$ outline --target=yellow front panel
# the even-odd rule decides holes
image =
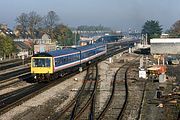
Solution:
[[[33,58],[38,58],[36,59],[41,58],[50,58],[51,63],[50,61],[50,67],[33,67],[32,63],[33,64],[31,61],[31,73],[38,74],[42,74],[51,73],[52,74],[53,73],[53,69],[52,58],[50,57],[32,57],[31,60],[32,62]]]
[[[50,68],[52,67],[47,68],[37,67],[38,68],[33,68],[31,69],[31,73],[40,73],[38,74],[45,73],[53,73],[52,69]]]

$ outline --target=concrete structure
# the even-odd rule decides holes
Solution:
[[[152,39],[150,40],[151,46],[151,54],[180,54],[180,38],[165,38],[163,39],[159,38],[155,38],[157,39]]]
[[[163,83],[166,82],[166,75],[167,74],[163,73],[159,75],[159,83]]]
[[[146,74],[146,70],[142,69],[140,69],[139,72],[139,78],[142,78],[146,79],[147,75]]]

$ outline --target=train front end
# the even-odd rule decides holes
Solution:
[[[53,74],[53,68],[52,57],[32,57],[31,60],[31,74],[35,75],[34,76],[34,80],[41,81],[49,81],[50,75]]]

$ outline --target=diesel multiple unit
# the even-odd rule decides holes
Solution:
[[[118,50],[124,50],[129,48],[130,47],[134,46],[134,43],[138,43],[140,39],[131,39],[114,41],[115,38],[115,40],[117,39],[113,36],[111,42],[110,39],[112,37],[105,37],[96,42],[96,43],[85,46],[73,48],[69,48],[47,52],[35,54],[31,59],[31,72],[33,75],[35,80],[38,81],[48,81],[52,79],[59,78],[57,77],[63,76],[68,73],[76,71],[81,67],[80,71],[85,65],[86,67],[87,63],[93,62],[98,59],[100,59],[100,57],[104,55],[108,55]]]
[[[31,59],[31,72],[34,76],[35,80],[40,81],[46,80],[45,81],[53,79],[57,77],[61,76],[66,73],[67,69],[69,71],[73,70],[73,67],[79,68],[77,67],[92,61],[96,58],[97,58],[105,54],[106,54],[107,51],[106,44],[100,43],[96,44],[93,44],[91,45],[74,48],[70,48],[59,50],[51,51],[51,52],[35,54]]]

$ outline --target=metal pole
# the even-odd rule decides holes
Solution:
[[[145,45],[147,45],[147,32],[146,35],[146,40]]]
[[[141,46],[143,43],[143,33],[141,36]]]
[[[77,31],[75,31],[75,46],[76,44],[76,37]]]

